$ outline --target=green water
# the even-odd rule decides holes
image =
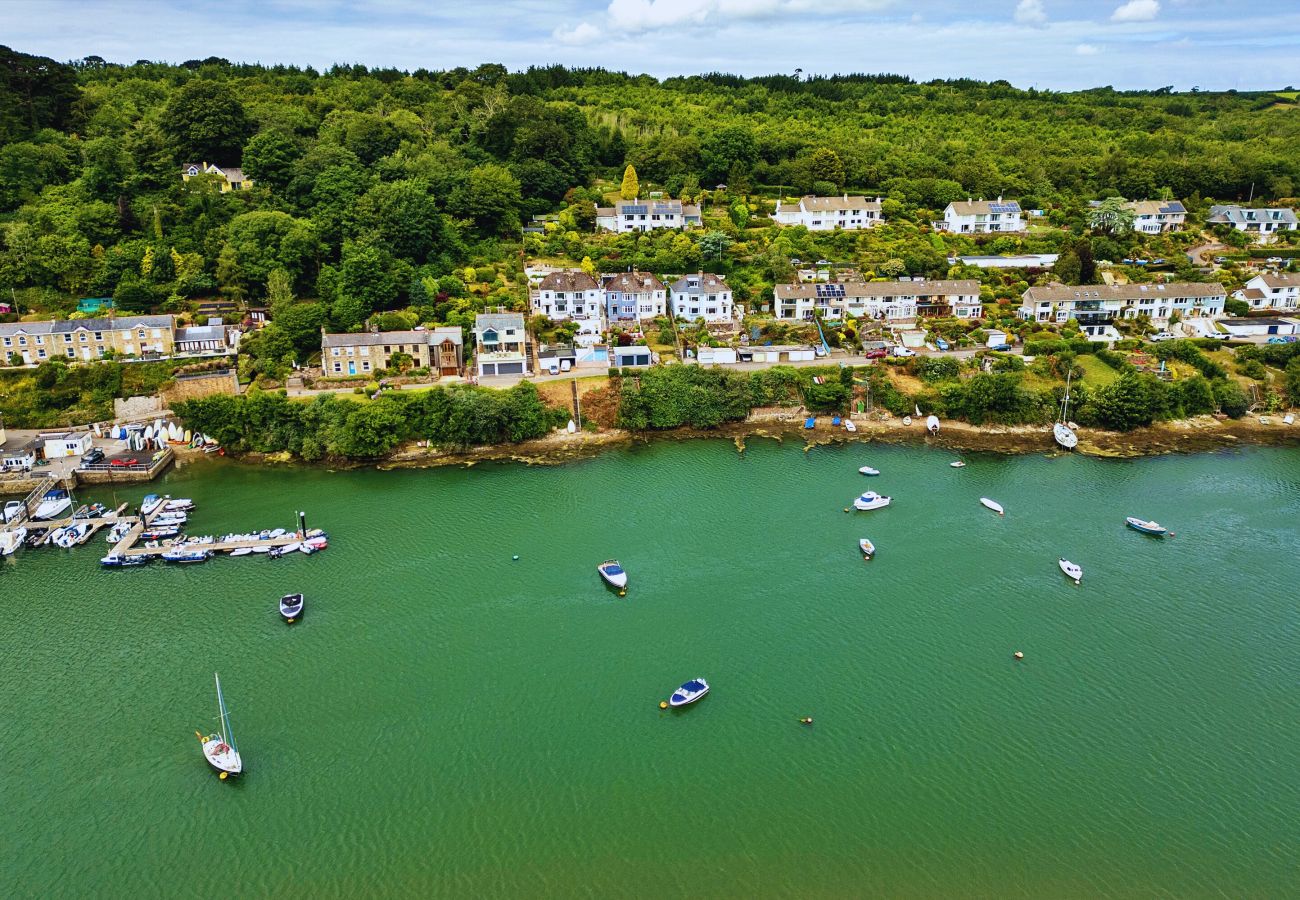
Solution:
[[[75,551],[22,551],[0,570],[0,892],[7,896],[560,897],[1281,897],[1300,893],[1300,451],[1264,450],[1123,462],[972,455],[962,471],[942,452],[861,445],[803,452],[797,444],[702,442],[652,445],[550,469],[508,465],[398,472],[261,469],[213,460],[168,475],[163,490],[198,501],[191,530],[216,533],[290,524],[298,507],[331,533],[330,549],[313,557],[220,559],[195,567],[101,571],[102,540]],[[207,771],[192,732],[214,728],[213,670],[219,670],[248,773],[237,783],[220,783]],[[711,681],[712,694],[687,711],[660,712],[657,702],[695,675]],[[609,555],[623,560],[633,584],[622,601],[601,586],[594,566]],[[275,598],[300,589],[309,597],[306,620],[289,628],[276,616]],[[846,515],[841,509],[867,487],[895,496],[890,509]],[[1159,519],[1178,534],[1162,542],[1123,528],[1125,514]],[[1078,587],[1056,569],[1061,554],[1085,567]],[[858,536],[874,539],[879,557],[864,564],[855,550]],[[984,495],[1007,507],[1002,519],[977,504]],[[878,479],[855,473],[868,462],[884,471]]]

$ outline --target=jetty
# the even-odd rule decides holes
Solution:
[[[88,531],[74,545],[86,544],[101,528],[114,526],[120,522],[138,518],[122,516],[129,504],[123,503],[114,511],[110,511],[98,516],[86,516],[78,517],[74,515],[48,520],[38,520],[26,519],[7,523],[4,530],[21,527],[27,531],[29,540],[33,538],[42,539],[49,536],[52,532],[74,525],[90,526]]]

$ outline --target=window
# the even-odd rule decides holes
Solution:
[[[20,336],[18,340],[20,346],[27,346],[27,341],[25,336]]]
[[[103,338],[103,332],[94,332],[94,339],[98,342],[102,342]]]
[[[70,347],[65,350],[67,358],[75,358],[75,349]]]
[[[335,361],[333,364],[333,368],[334,372],[341,372],[342,368],[342,365],[340,361]]]
[[[86,343],[88,339],[87,332],[80,332],[79,339],[81,343]]]
[[[340,347],[332,347],[331,350],[332,356],[338,357],[341,353]]]
[[[72,342],[72,336],[70,333],[66,333],[63,335],[64,343],[66,344]]]
[[[38,358],[44,359],[46,357],[46,353],[45,349],[41,348],[37,351]]]
[[[4,346],[8,347],[12,346],[12,338],[7,336],[3,340]]]
[[[362,362],[362,368],[363,372],[368,372],[372,369],[370,363],[368,360]]]

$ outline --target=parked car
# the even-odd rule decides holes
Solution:
[[[948,351],[950,347],[949,343],[945,340],[941,338],[936,338],[934,342],[939,351]]]
[[[1012,349],[1010,344],[1005,343],[991,345],[986,349],[997,352],[1008,352]]]
[[[101,461],[105,458],[105,454],[103,450],[99,448],[93,448],[81,458],[82,467],[92,465]]]
[[[864,351],[864,357],[868,359],[880,359],[888,357],[888,351],[883,348],[875,348]]]
[[[139,464],[139,460],[135,458],[119,458],[111,461],[110,463],[110,467],[131,467]]]
[[[1150,335],[1149,340],[1153,342],[1159,342],[1173,340],[1177,339],[1177,336],[1171,332],[1167,331],[1161,331]]]
[[[1284,259],[1280,257],[1269,257],[1266,261],[1271,264],[1282,264],[1284,261]]]
[[[916,352],[904,346],[899,345],[894,347],[889,351],[890,355],[900,358],[909,358],[917,356]]]

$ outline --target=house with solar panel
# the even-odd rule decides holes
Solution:
[[[995,201],[988,201],[983,199],[951,202],[945,207],[943,221],[933,223],[940,230],[956,233],[972,234],[983,233],[1018,232],[1025,230],[1021,207],[1016,200],[1004,200],[999,196]]]
[[[662,228],[682,229],[701,225],[701,214],[699,206],[683,204],[680,200],[652,198],[647,200],[638,198],[631,200],[617,200],[613,207],[597,207],[596,227],[618,233],[641,232]]]
[[[594,343],[604,330],[605,294],[595,278],[579,268],[547,271],[530,291],[530,304],[533,314],[546,316],[554,321],[575,321],[580,328],[574,339],[579,343]]]
[[[870,200],[863,196],[852,196],[845,194],[840,197],[827,197],[805,196],[794,203],[778,202],[773,219],[779,224],[790,226],[801,225],[812,231],[847,230],[864,230],[883,223],[880,197]]]
[[[1297,229],[1298,223],[1296,210],[1284,208],[1249,208],[1233,205],[1213,205],[1207,224],[1226,224],[1239,231],[1247,233],[1262,243],[1272,241],[1277,232]]]
[[[652,274],[635,271],[627,272],[602,276],[602,285],[605,295],[606,315],[609,326],[647,321],[667,315],[667,290],[664,284]]]
[[[887,322],[910,322],[919,318],[950,317],[975,321],[983,316],[979,282],[973,279],[933,281],[923,279],[901,280],[870,282],[777,284],[774,289],[775,313],[778,319],[811,320],[816,315],[828,320],[841,320],[849,316]]]
[[[1134,212],[1133,230],[1139,233],[1156,234],[1181,230],[1185,224],[1187,211],[1181,202],[1172,200],[1168,201],[1158,200],[1129,201],[1125,206]]]
[[[673,283],[671,302],[673,315],[692,321],[702,320],[708,323],[727,323],[732,321],[733,309],[733,292],[725,282],[724,277],[711,273],[700,272],[685,275]]]

